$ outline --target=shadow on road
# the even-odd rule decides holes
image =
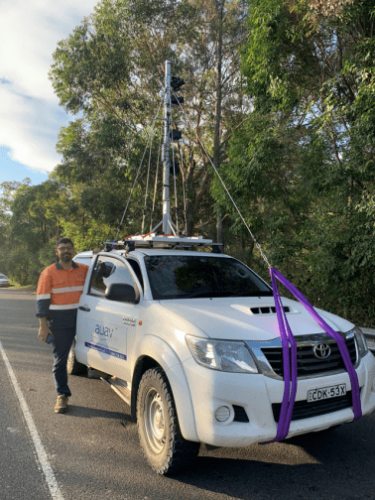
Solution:
[[[224,449],[208,452],[203,448],[198,458],[188,470],[170,477],[169,480],[191,485],[204,490],[242,500],[258,499],[302,499],[306,500],[333,499],[350,500],[375,498],[375,418],[365,416],[362,420],[328,432],[315,433],[264,446],[254,445],[244,449]]]
[[[80,406],[69,404],[69,412],[66,413],[66,416],[71,417],[90,419],[95,418],[106,418],[110,419],[119,420],[125,424],[129,425],[133,423],[131,416],[120,412],[115,412],[87,407]]]

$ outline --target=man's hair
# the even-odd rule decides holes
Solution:
[[[60,239],[56,241],[56,243],[55,248],[56,248],[61,244],[66,244],[70,243],[74,248],[74,245],[71,239],[67,238],[60,238]]]

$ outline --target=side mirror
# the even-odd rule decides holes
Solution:
[[[119,283],[112,283],[106,288],[105,295],[106,299],[115,301],[131,303],[135,304],[139,302],[139,292],[133,287],[131,285]]]

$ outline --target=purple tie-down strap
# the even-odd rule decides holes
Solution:
[[[360,398],[360,393],[357,375],[351,361],[350,356],[344,338],[338,333],[333,330],[314,309],[310,303],[296,287],[284,276],[276,268],[271,268],[270,271],[277,316],[283,352],[283,361],[284,379],[285,387],[276,437],[273,441],[279,441],[284,439],[288,434],[293,411],[297,388],[297,347],[286,316],[278,289],[277,285],[276,278],[294,295],[307,311],[326,333],[332,337],[336,341],[350,379],[352,394],[354,420],[358,419],[362,416]],[[291,366],[289,362],[289,343],[291,346]]]
[[[275,269],[271,268],[271,277],[277,315],[282,346],[284,382],[285,386],[276,438],[273,441],[281,441],[288,435],[297,388],[297,346],[289,325],[281,300],[277,285],[276,278]],[[289,355],[291,355],[291,364],[289,361]],[[291,345],[291,353],[288,346]]]

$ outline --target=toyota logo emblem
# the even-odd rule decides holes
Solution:
[[[324,343],[319,343],[314,346],[313,351],[316,358],[321,359],[325,359],[329,357],[331,353],[331,349],[329,345]]]

